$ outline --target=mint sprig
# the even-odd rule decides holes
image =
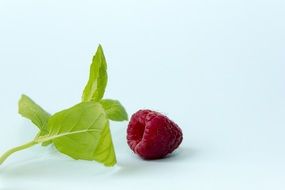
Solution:
[[[93,59],[90,69],[90,76],[82,96],[82,102],[75,105],[69,108],[51,115],[42,108],[26,95],[22,95],[19,104],[19,113],[24,117],[32,121],[37,127],[40,130],[33,140],[20,146],[10,149],[0,157],[0,165],[12,154],[18,151],[23,150],[35,145],[40,144],[46,146],[53,143],[58,151],[75,159],[88,160],[93,160],[102,163],[106,166],[113,166],[116,162],[116,158],[110,130],[109,125],[109,120],[118,121],[128,120],[128,114],[118,100],[102,99],[103,98],[108,79],[107,72],[107,63],[101,46],[100,44]]]

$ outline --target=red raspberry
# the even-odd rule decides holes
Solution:
[[[165,157],[168,154],[174,151],[181,143],[183,138],[181,129],[172,121],[167,117],[157,112],[149,110],[140,110],[132,115],[132,116],[127,129],[127,140],[128,144],[133,151],[141,157],[145,159],[157,159]]]

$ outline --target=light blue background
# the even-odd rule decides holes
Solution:
[[[14,155],[0,168],[0,190],[61,189],[147,189],[190,189],[194,190],[213,189],[260,189],[284,189],[285,163],[284,139],[285,115],[285,0],[220,0],[216,1],[204,0],[151,0],[137,1],[126,0],[82,1],[52,0],[48,1],[28,0],[0,0],[0,87],[1,91],[0,108],[1,119],[0,152],[30,140],[36,132],[33,125],[17,115],[17,101],[22,93],[27,94],[47,110],[52,113],[71,106],[79,101],[82,90],[87,80],[91,58],[100,42],[103,46],[108,62],[109,82],[105,97],[119,99],[125,106],[130,114],[141,108],[148,108],[160,111],[166,114],[180,125],[184,133],[184,142],[173,156],[167,159],[156,161],[143,161],[134,156],[126,144],[125,137],[126,123],[112,123],[112,131],[119,164],[114,168],[105,168],[95,162],[74,161],[57,153],[52,147],[45,149],[38,146]]]

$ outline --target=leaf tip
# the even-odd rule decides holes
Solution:
[[[28,98],[28,96],[24,94],[21,94],[19,101],[19,102],[23,101],[23,100]]]
[[[126,115],[126,117],[124,121],[128,121],[129,119],[128,115]]]
[[[22,112],[21,106],[22,106],[24,102],[24,101],[29,97],[24,94],[21,94],[20,98],[18,102],[18,113],[21,114]]]
[[[99,42],[99,44],[97,49],[103,50],[102,46]]]
[[[122,121],[128,121],[129,119],[128,112],[127,114],[126,110],[124,110],[124,114],[122,118]]]

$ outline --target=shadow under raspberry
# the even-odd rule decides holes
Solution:
[[[124,161],[118,162],[118,165],[119,169],[113,174],[112,175],[124,177],[125,176],[131,176],[139,174],[143,175],[153,171],[155,170],[159,170],[167,172],[168,168],[175,167],[176,164],[188,164],[191,159],[195,160],[197,156],[198,155],[199,155],[198,151],[193,148],[185,147],[181,147],[175,151],[171,154],[162,159],[148,160],[141,159],[141,158],[134,154],[133,154],[131,162],[129,161]]]

